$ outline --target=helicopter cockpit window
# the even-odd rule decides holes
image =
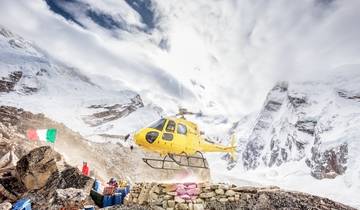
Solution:
[[[177,133],[179,134],[186,135],[187,133],[187,127],[184,125],[180,123],[179,122],[177,129]]]
[[[161,131],[162,131],[163,128],[165,124],[166,120],[165,119],[161,119],[157,121],[149,126],[149,128],[153,128],[158,130]]]
[[[171,132],[174,133],[176,125],[176,123],[174,121],[170,120],[169,119],[167,126],[166,125],[166,130],[167,132]]]

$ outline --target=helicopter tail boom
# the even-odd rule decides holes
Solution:
[[[204,143],[200,145],[202,153],[203,152],[223,152],[230,153],[231,156],[234,156],[236,152],[236,147],[237,147],[236,143],[236,139],[234,135],[232,135],[230,143],[230,145],[226,146],[216,144],[207,142],[204,142]]]

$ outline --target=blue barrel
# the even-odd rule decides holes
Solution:
[[[111,195],[104,195],[103,200],[103,207],[106,207],[114,205],[113,204],[113,196]]]
[[[125,189],[127,190],[125,191],[126,195],[130,192],[130,186],[128,184]]]
[[[119,188],[115,191],[118,193],[121,193],[122,195],[122,199],[124,199],[127,193],[126,192],[126,188]]]
[[[13,205],[12,210],[31,210],[31,204],[30,199],[23,198],[25,199],[21,199],[19,200]]]
[[[99,180],[95,180],[93,189],[97,192],[101,192],[100,191],[101,184]]]
[[[84,210],[95,210],[95,207],[92,205],[85,205],[84,208]]]
[[[114,205],[119,205],[123,204],[123,194],[121,193],[115,193],[114,198]]]

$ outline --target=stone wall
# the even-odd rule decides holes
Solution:
[[[215,209],[303,209],[355,209],[327,199],[315,196],[304,193],[283,191],[277,187],[265,187],[261,188],[249,187],[239,187],[234,185],[201,183],[199,184],[192,183],[182,184],[168,184],[146,183],[139,183],[132,186],[131,192],[125,199],[125,204],[129,206],[133,205],[147,207],[147,209],[164,210],[192,210]],[[119,207],[120,210],[125,207]]]

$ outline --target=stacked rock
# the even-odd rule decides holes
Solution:
[[[228,184],[192,183],[164,184],[152,183],[138,183],[132,186],[132,189],[125,199],[126,206],[138,205],[157,210],[193,210],[216,209],[279,209],[283,208],[294,209],[301,207],[305,209],[355,209],[345,205],[323,198],[299,192],[290,192],[281,190],[277,187],[240,187]]]

